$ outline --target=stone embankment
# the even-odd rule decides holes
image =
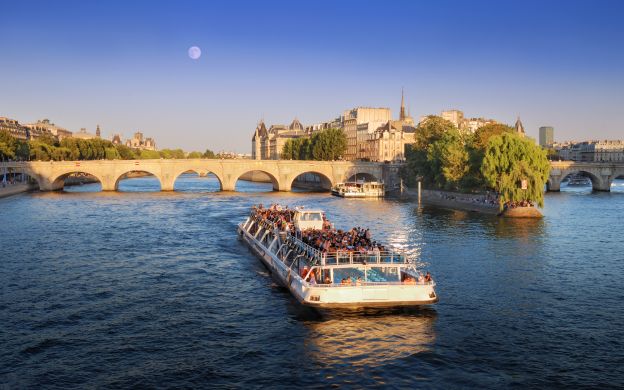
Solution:
[[[533,207],[520,207],[508,209],[501,213],[499,209],[498,200],[491,194],[468,194],[455,192],[435,190],[421,190],[421,201],[424,203],[446,208],[456,209],[483,213],[487,214],[498,215],[509,218],[540,218],[543,216],[537,208]],[[417,199],[418,193],[416,189],[404,189],[404,194],[406,193],[410,198]]]
[[[4,187],[0,186],[0,198],[2,198],[14,195],[25,192],[32,191],[37,189],[37,185],[33,184],[23,183],[19,183],[17,184],[8,184]]]

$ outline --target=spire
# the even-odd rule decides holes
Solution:
[[[98,137],[98,139],[101,135],[100,127],[99,124],[96,127],[96,137]]]
[[[404,92],[402,87],[401,107],[400,108],[400,120],[404,120],[406,117],[405,111],[404,96]]]
[[[525,135],[525,130],[523,125],[521,121],[519,116],[518,116],[514,127],[515,127],[516,132],[520,135],[523,136]]]

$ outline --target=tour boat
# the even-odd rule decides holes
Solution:
[[[374,182],[355,181],[357,182],[351,182],[339,183],[331,189],[332,194],[338,196],[346,198],[355,198],[378,197],[385,197],[385,192],[384,183],[377,182],[373,181]]]
[[[570,177],[567,185],[570,186],[587,186],[591,185],[591,180],[588,178],[581,175],[574,175]]]
[[[268,209],[253,207],[249,217],[237,227],[239,236],[261,260],[269,270],[277,283],[288,289],[301,304],[318,309],[382,308],[410,307],[433,304],[439,300],[434,289],[436,285],[428,273],[425,278],[403,252],[387,250],[322,250],[303,241],[311,236],[321,237],[330,237],[337,232],[341,234],[346,232],[333,229],[321,210],[294,209],[282,208],[287,216],[286,220],[276,220],[266,216]],[[281,211],[274,212],[268,211],[279,219]]]

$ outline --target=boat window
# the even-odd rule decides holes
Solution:
[[[367,280],[370,282],[394,282],[399,281],[398,267],[371,267],[367,272]]]
[[[336,268],[333,270],[334,278],[334,283],[340,283],[344,279],[350,283],[355,283],[359,277],[362,281],[365,279],[363,270],[355,268]]]
[[[301,216],[301,221],[321,221],[322,219],[321,214],[319,213],[303,213]]]

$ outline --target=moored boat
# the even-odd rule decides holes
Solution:
[[[429,305],[438,301],[434,282],[428,273],[424,276],[404,253],[387,249],[371,239],[369,230],[357,229],[346,231],[334,229],[321,210],[291,209],[274,206],[267,208],[253,207],[248,218],[237,227],[239,236],[263,262],[277,282],[288,289],[301,304],[322,309],[361,308],[387,308]]]
[[[385,188],[384,183],[374,182],[354,181],[356,182],[349,182],[339,183],[331,189],[332,194],[338,196],[348,198],[385,197]]]

